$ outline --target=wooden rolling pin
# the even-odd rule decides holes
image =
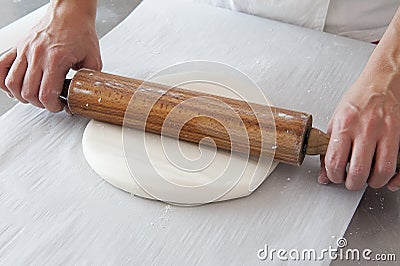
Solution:
[[[286,163],[299,165],[303,162],[305,155],[312,155],[325,154],[329,140],[328,135],[312,127],[312,116],[308,114],[279,108],[247,103],[239,100],[186,90],[143,81],[89,70],[79,70],[71,80],[66,81],[62,95],[66,99],[72,114],[79,115],[113,124],[137,128],[144,125],[143,116],[139,117],[134,115],[130,116],[126,111],[135,92],[140,88],[141,92],[133,104],[137,112],[147,112],[148,116],[145,122],[145,131],[161,134],[161,129],[166,136],[177,131],[173,124],[163,123],[174,107],[181,103],[194,97],[210,97],[219,101],[204,102],[204,106],[187,106],[180,109],[180,113],[174,115],[177,122],[182,117],[195,117],[186,122],[180,131],[179,138],[186,141],[198,143],[205,137],[211,137],[218,148],[244,153],[250,152],[251,155],[257,156],[264,152],[272,154],[275,160]],[[231,146],[230,136],[226,128],[244,127],[246,128],[249,139]],[[276,128],[276,134],[269,134],[276,137],[266,146],[261,140],[261,128],[271,132]],[[223,119],[216,119],[204,116],[199,116],[201,109],[214,110]],[[243,122],[239,124],[226,109],[227,104],[238,114]],[[271,116],[271,110],[274,117],[261,127],[257,118],[267,115]],[[155,97],[160,97],[155,103],[150,100]]]

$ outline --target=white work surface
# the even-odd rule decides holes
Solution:
[[[266,263],[257,259],[257,251],[266,244],[271,248],[296,249],[335,247],[337,238],[343,235],[363,192],[349,192],[341,186],[323,186],[315,183],[319,167],[318,158],[307,158],[301,168],[281,164],[256,192],[246,198],[197,207],[169,207],[164,203],[134,197],[107,184],[90,169],[82,155],[81,138],[87,119],[54,114],[28,106],[18,105],[0,118],[0,257],[0,264],[57,264],[64,263],[111,264],[132,263],[151,264],[245,264]],[[277,106],[308,112],[314,114],[314,125],[323,129],[345,89],[356,79],[373,48],[371,45],[318,32],[216,8],[179,1],[145,0],[122,24],[101,40],[105,71],[145,79],[167,66],[190,60],[210,60],[229,64],[253,78]],[[330,263],[328,258],[315,263],[325,265]]]

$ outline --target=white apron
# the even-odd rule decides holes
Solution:
[[[193,0],[195,1],[209,4],[271,19],[323,31],[364,41],[371,42],[380,40],[400,4],[400,0],[298,0]]]

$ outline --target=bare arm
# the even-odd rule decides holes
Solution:
[[[97,4],[97,0],[52,0],[45,16],[32,30],[30,34],[13,49],[0,58],[0,87],[19,100],[24,103],[30,103],[38,107],[45,108],[53,112],[61,111],[64,107],[58,97],[61,92],[64,79],[70,68],[77,69],[84,67],[99,70],[102,66],[97,36],[95,29],[95,23]]]
[[[359,78],[346,93],[337,108],[328,126],[328,131],[331,135],[331,139],[325,159],[322,158],[322,166],[319,181],[323,183],[331,182],[338,183],[345,182],[347,188],[353,190],[361,189],[365,183],[374,188],[379,188],[387,185],[390,190],[395,191],[400,188],[400,177],[396,172],[396,164],[400,143],[400,8],[393,19],[379,44],[374,51]],[[346,164],[350,162],[348,171],[346,174]]]

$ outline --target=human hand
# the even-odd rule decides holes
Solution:
[[[360,190],[366,183],[373,188],[379,188],[386,185],[392,191],[398,190],[400,186],[400,175],[395,173],[400,142],[400,95],[399,91],[400,85],[399,73],[395,73],[392,68],[383,65],[366,69],[357,81],[347,92],[336,109],[328,125],[328,133],[331,137],[325,158],[321,156],[321,169],[318,179],[320,183],[344,183],[349,190]],[[348,171],[345,170],[349,161]]]
[[[70,1],[56,1],[49,9],[45,17],[32,29],[31,33],[14,48],[0,57],[0,87],[23,103],[30,103],[38,107],[47,109],[52,112],[60,112],[64,106],[59,98],[65,77],[71,68],[75,70],[85,67],[96,70],[101,70],[102,66],[98,41],[95,29],[95,16],[77,4],[73,5]]]

